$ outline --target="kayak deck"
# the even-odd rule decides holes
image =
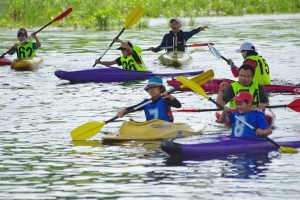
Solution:
[[[198,126],[194,128],[184,123],[176,123],[168,122],[161,120],[153,119],[153,120],[142,122],[125,121],[117,132],[113,133],[109,133],[102,137],[103,140],[117,141],[136,140],[154,140],[158,139],[169,138],[180,137],[180,131],[182,137],[198,134],[202,132],[206,125],[202,124],[196,125]]]
[[[158,58],[163,65],[169,66],[180,67],[180,66],[189,64],[192,60],[192,57],[188,54],[184,52],[180,51],[169,51],[159,56],[159,58]]]
[[[33,56],[35,57],[30,57],[25,59],[19,60],[14,60],[11,64],[11,69],[13,69],[17,71],[30,71],[42,66],[43,62],[43,58],[38,56]]]

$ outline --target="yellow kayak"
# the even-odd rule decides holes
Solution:
[[[29,57],[25,59],[19,60],[15,59],[11,64],[11,69],[13,69],[17,71],[28,71],[33,70],[41,66],[42,66],[43,62],[43,58],[38,56],[33,56],[35,57]]]
[[[130,140],[153,140],[167,138],[173,138],[181,135],[182,137],[187,136],[198,134],[202,132],[205,127],[205,124],[199,124],[195,129],[184,123],[173,123],[164,121],[162,120],[154,119],[149,121],[143,122],[124,121],[118,132],[113,133],[109,133],[102,137],[103,140],[123,141]]]
[[[180,67],[180,66],[189,64],[192,60],[192,57],[188,54],[184,52],[180,51],[169,51],[159,56],[159,58],[158,58],[163,65],[169,66]]]

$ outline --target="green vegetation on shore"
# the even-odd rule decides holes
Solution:
[[[137,5],[142,6],[146,11],[144,17],[137,25],[145,27],[149,24],[147,19],[151,18],[164,17],[169,18],[174,16],[191,18],[191,26],[194,18],[200,16],[223,15],[263,14],[280,13],[296,13],[300,11],[300,0],[107,0],[103,1],[95,0],[22,0],[0,0],[0,27],[29,27],[37,25],[43,22],[49,22],[52,18],[57,16],[72,6],[73,12],[65,19],[56,24],[59,26],[64,26],[83,27],[87,28],[94,27],[99,27],[104,28],[108,27],[123,26],[127,15]]]

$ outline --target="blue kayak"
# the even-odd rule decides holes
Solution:
[[[161,147],[163,151],[170,155],[179,155],[202,156],[213,156],[229,154],[246,153],[260,153],[273,151],[278,149],[275,145],[263,138],[261,139],[243,138],[224,135],[220,135],[215,137],[202,137],[192,143],[180,144],[175,142],[165,141],[162,142]],[[281,146],[297,148],[300,147],[300,141],[299,137],[286,136],[288,137],[271,138]]]

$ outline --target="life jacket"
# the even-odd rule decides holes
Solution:
[[[137,46],[133,46],[133,51],[135,51],[138,57],[139,58],[134,59],[133,55],[131,54],[130,56],[126,57],[125,57],[122,55],[120,59],[122,64],[122,66],[123,68],[128,70],[143,71],[147,71],[147,69],[144,62],[141,57],[142,48],[141,50],[141,48]]]
[[[271,82],[270,78],[269,67],[265,59],[261,56],[256,55],[253,55],[246,57],[245,60],[249,59],[255,61],[256,61],[257,65],[255,69],[255,75],[253,80],[257,81],[259,84],[264,85],[269,85]]]
[[[145,117],[146,115],[146,120],[148,121],[152,119],[158,119],[170,122],[173,122],[174,120],[171,110],[168,106],[168,109],[165,104],[165,99],[161,98],[155,103],[152,103],[148,104],[144,107]],[[144,103],[148,102],[148,99],[146,99],[142,102]]]
[[[185,46],[183,46],[187,43],[186,42],[183,37],[183,33],[181,29],[176,35],[175,35],[173,31],[170,31],[166,46],[172,46],[176,47],[172,49],[167,49],[167,51],[181,51],[185,52]]]
[[[26,44],[22,44],[18,45],[17,49],[16,50],[17,54],[17,58],[20,59],[24,59],[28,57],[32,57],[35,56],[36,43],[31,41],[27,42]]]
[[[233,91],[235,95],[235,96],[241,91],[248,91],[253,97],[254,98],[252,106],[257,108],[260,103],[259,98],[259,86],[258,82],[254,81],[253,80],[250,86],[242,86],[239,82],[235,82],[231,83],[232,89],[233,87]],[[229,105],[230,108],[236,108],[236,105],[234,100],[230,100]]]

